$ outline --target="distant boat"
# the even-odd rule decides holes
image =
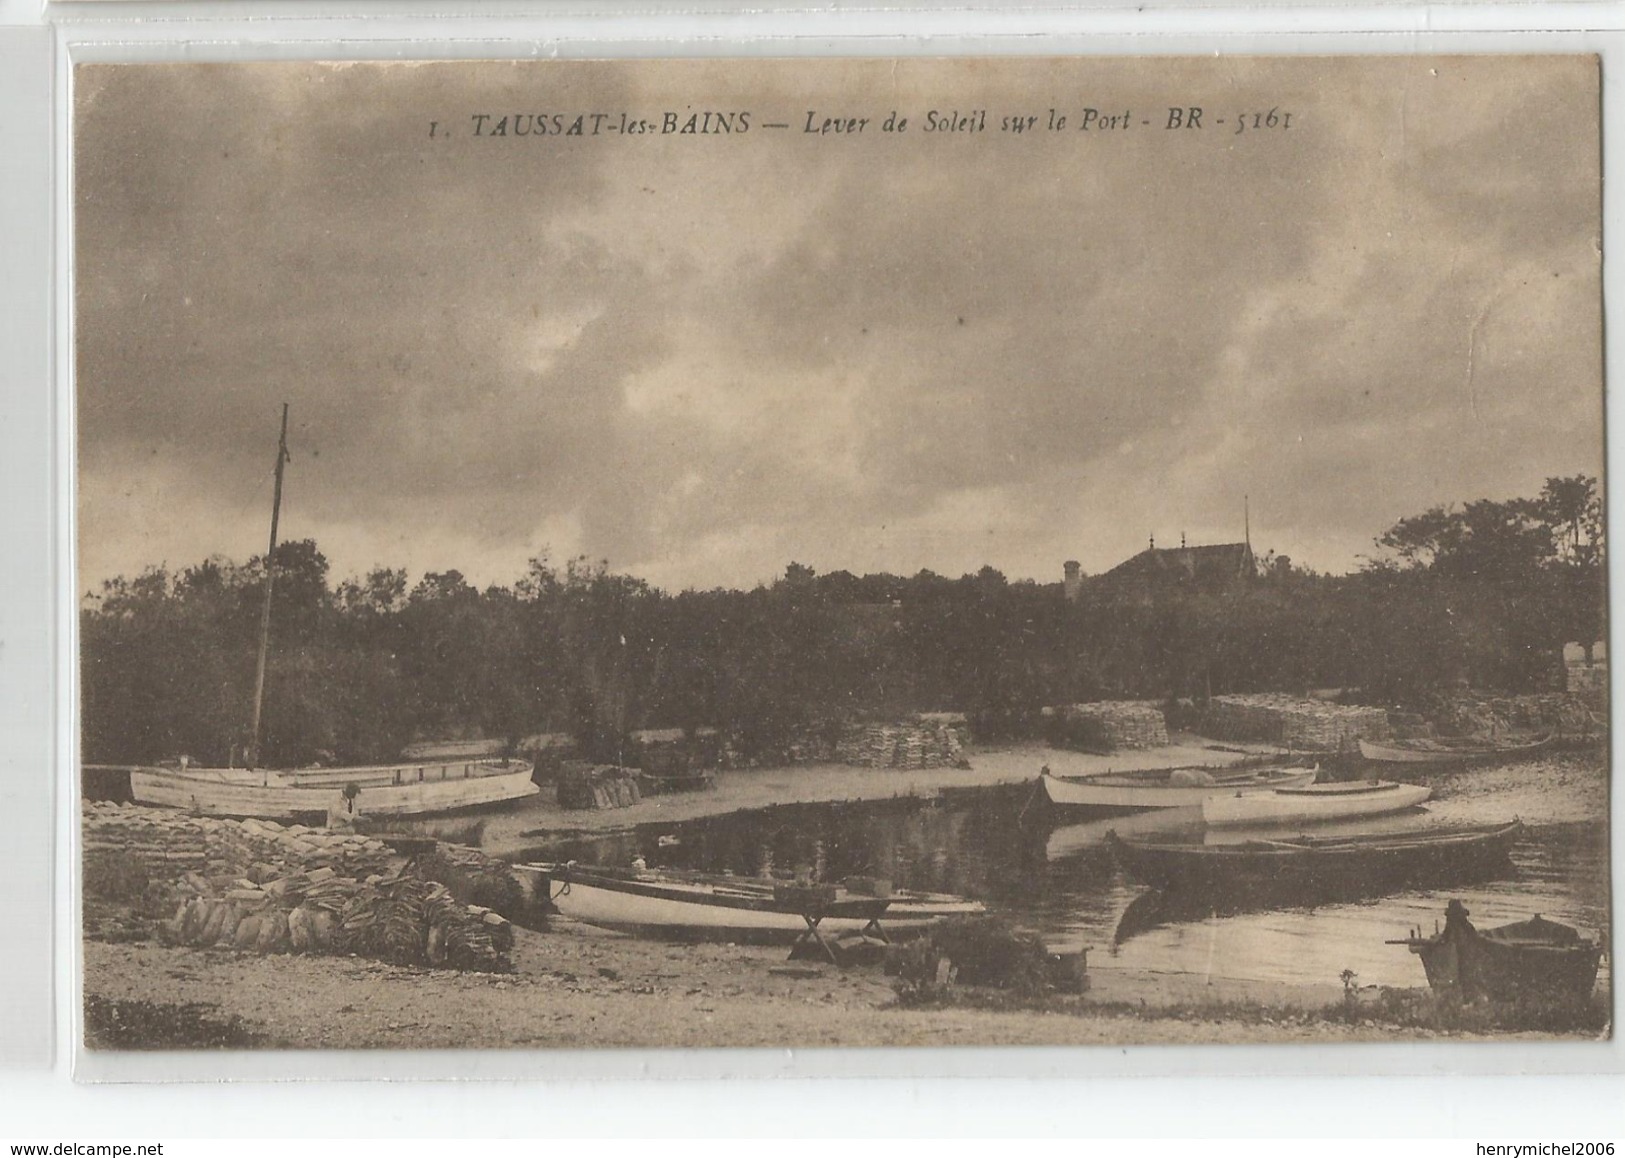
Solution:
[[[716,770],[708,768],[664,773],[639,770],[637,776],[640,792],[644,796],[660,795],[670,793],[699,791],[715,788]]]
[[[1556,739],[1555,734],[1546,734],[1536,738],[1512,744],[1486,745],[1479,742],[1451,742],[1436,740],[1421,740],[1384,744],[1363,740],[1358,741],[1361,755],[1365,760],[1381,763],[1443,765],[1456,765],[1514,758],[1537,753],[1553,745]]]
[[[1240,791],[1207,797],[1201,804],[1204,823],[1213,827],[1311,823],[1387,814],[1416,806],[1429,798],[1432,790],[1425,786],[1378,781],[1317,784],[1259,792]]]
[[[1573,928],[1535,916],[1530,920],[1478,931],[1468,920],[1469,912],[1458,899],[1448,903],[1444,930],[1429,937],[1414,929],[1407,938],[1389,944],[1403,944],[1420,957],[1431,988],[1443,996],[1467,1001],[1486,999],[1495,1002],[1569,1006],[1585,1004],[1592,995],[1603,949],[1600,941],[1587,941]]]
[[[201,815],[289,820],[355,812],[368,816],[408,816],[441,813],[523,798],[538,793],[529,761],[492,759],[448,762],[286,770],[186,767],[133,767],[129,772],[131,794],[137,803],[183,809]]]
[[[448,762],[278,770],[259,767],[263,699],[270,634],[275,557],[285,465],[290,459],[287,446],[288,406],[284,403],[277,457],[251,726],[245,761],[248,767],[197,767],[182,759],[177,767],[134,767],[129,770],[130,791],[135,803],[181,808],[203,815],[289,819],[334,813],[399,816],[439,813],[516,799],[537,793],[530,762],[505,759],[467,759]]]
[[[1056,807],[1130,811],[1201,805],[1207,798],[1221,794],[1257,792],[1310,785],[1318,773],[1318,766],[1308,768],[1190,769],[1154,769],[1106,773],[1074,778],[1060,778],[1047,773],[1039,777],[1039,783],[1050,804]]]
[[[545,894],[560,913],[588,924],[641,935],[687,941],[719,941],[760,944],[791,944],[806,933],[807,902],[773,881],[673,870],[622,870],[598,866],[538,863],[515,866],[539,897]],[[884,896],[831,885],[816,901],[823,934],[879,930],[891,940],[917,934],[946,917],[985,913],[983,903],[954,895],[897,890]]]
[[[1424,882],[1436,875],[1457,879],[1478,876],[1506,866],[1511,848],[1523,829],[1520,821],[1500,825],[1434,829],[1409,833],[1329,837],[1294,836],[1277,839],[1255,839],[1235,844],[1207,845],[1123,841],[1114,834],[1107,837],[1117,862],[1126,874],[1153,888],[1244,904],[1261,889],[1275,895],[1331,896],[1355,888],[1366,892]]]

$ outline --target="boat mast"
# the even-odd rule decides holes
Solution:
[[[256,671],[250,746],[246,754],[246,764],[251,769],[258,765],[260,756],[263,698],[271,617],[274,571],[273,560],[277,544],[278,528],[285,464],[289,459],[286,440],[289,406],[284,402],[275,470],[274,496],[268,549],[265,559],[265,596],[262,611],[260,637]]]

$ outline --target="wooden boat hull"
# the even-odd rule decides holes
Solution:
[[[1437,830],[1403,835],[1255,840],[1233,845],[1184,845],[1129,842],[1113,837],[1110,841],[1116,861],[1127,875],[1154,888],[1243,908],[1263,899],[1311,899],[1371,895],[1441,879],[1456,880],[1479,879],[1508,867],[1510,850],[1523,828],[1517,821],[1505,825]]]
[[[1594,989],[1602,951],[1602,944],[1581,940],[1574,929],[1541,919],[1481,932],[1472,927],[1460,902],[1451,902],[1444,932],[1425,938],[1414,934],[1404,943],[1421,958],[1430,987],[1445,998],[1464,1001],[1485,1000],[1514,1005],[1525,1004],[1573,1006],[1586,1004]]]
[[[370,816],[407,816],[443,813],[524,798],[539,792],[531,777],[532,766],[525,762],[461,761],[447,764],[382,766],[256,773],[241,769],[190,769],[140,768],[130,770],[131,793],[137,803],[182,809],[201,815],[286,820],[332,811]],[[350,783],[360,787],[351,808],[343,793]]]
[[[564,916],[603,928],[656,939],[778,945],[790,945],[807,930],[802,914],[773,900],[773,887],[765,882],[687,874],[687,880],[662,880],[659,874],[648,874],[649,880],[623,880],[553,865],[518,865],[516,870],[538,894],[545,887],[553,905]],[[826,936],[860,932],[877,918],[887,937],[894,940],[915,936],[946,917],[984,913],[981,902],[946,895],[900,892],[887,899],[846,895],[820,920],[819,931]]]
[[[1074,779],[1065,779],[1046,775],[1039,778],[1040,787],[1052,807],[1124,812],[1195,806],[1216,795],[1240,792],[1265,792],[1275,789],[1304,786],[1314,782],[1318,768],[1287,770],[1260,770],[1229,777],[1219,774],[1212,784],[1172,785],[1152,779],[1165,774],[1158,773],[1137,777],[1133,774],[1116,774]]]
[[[1379,744],[1364,740],[1358,742],[1361,755],[1365,760],[1380,763],[1450,766],[1490,762],[1517,758],[1538,753],[1554,745],[1556,739],[1555,735],[1549,735],[1528,744],[1491,748],[1458,749],[1444,748],[1410,748],[1401,746]]]
[[[1209,797],[1202,802],[1203,822],[1213,827],[1234,826],[1315,823],[1389,814],[1419,805],[1429,798],[1431,790],[1425,786],[1384,782],[1360,783],[1343,782],[1299,787],[1260,793],[1237,793]]]

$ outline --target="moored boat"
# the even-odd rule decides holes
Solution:
[[[289,770],[195,767],[139,767],[129,770],[130,792],[137,803],[178,808],[202,815],[286,820],[322,815],[408,816],[448,812],[524,798],[540,791],[532,781],[532,765],[524,760],[489,760]]]
[[[1505,824],[1423,830],[1411,833],[1328,837],[1299,836],[1214,845],[1125,841],[1112,834],[1107,838],[1118,864],[1128,875],[1154,888],[1244,905],[1255,895],[1299,894],[1305,897],[1363,895],[1436,879],[1470,879],[1507,868],[1510,850],[1523,829],[1520,821]]]
[[[1444,929],[1429,937],[1414,929],[1407,938],[1389,943],[1405,945],[1421,958],[1430,987],[1442,996],[1465,1001],[1484,999],[1497,1003],[1572,1006],[1586,1003],[1593,992],[1602,952],[1601,942],[1584,939],[1576,929],[1535,916],[1530,920],[1478,931],[1468,919],[1470,913],[1459,899],[1448,903]]]
[[[514,866],[539,899],[544,893],[561,914],[603,928],[673,940],[776,944],[791,944],[807,932],[808,903],[776,882],[676,870],[623,870],[597,866],[539,863]],[[899,890],[877,897],[874,889],[864,891],[834,886],[824,890],[814,906],[823,934],[879,930],[890,939],[912,936],[947,917],[976,915],[986,911],[981,902],[953,895]]]
[[[1510,744],[1488,745],[1473,742],[1453,743],[1437,740],[1419,740],[1381,744],[1360,739],[1359,748],[1362,757],[1371,762],[1396,764],[1459,765],[1517,758],[1538,753],[1552,746],[1556,739],[1555,734],[1546,734],[1535,738]]]
[[[1210,826],[1258,825],[1312,823],[1388,814],[1416,806],[1427,800],[1431,793],[1429,787],[1381,781],[1361,781],[1305,785],[1262,792],[1240,791],[1207,797],[1202,803],[1203,821]]]
[[[1039,785],[1052,807],[1132,811],[1200,805],[1210,797],[1221,794],[1260,792],[1312,784],[1319,770],[1317,766],[1307,768],[1189,769],[1157,769],[1114,772],[1074,778],[1062,778],[1046,773],[1039,777]]]

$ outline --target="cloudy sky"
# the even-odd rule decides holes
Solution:
[[[84,65],[76,75],[77,356],[81,581],[263,550],[280,403],[292,404],[284,536],[316,539],[341,577],[384,564],[510,583],[533,554],[588,555],[667,587],[756,584],[798,561],[818,569],[962,572],[990,563],[1010,576],[1057,580],[1065,558],[1099,572],[1146,544],[1236,540],[1250,495],[1254,544],[1328,571],[1349,569],[1393,520],[1440,502],[1533,493],[1548,475],[1601,472],[1598,70],[1591,58],[1504,58],[367,65]],[[714,110],[749,114],[749,131],[564,137],[493,130],[502,115],[662,119]],[[984,132],[926,132],[926,115],[982,110]],[[870,117],[859,134],[807,134],[807,115]],[[1075,131],[1085,107],[1130,114],[1128,131]],[[1237,115],[1290,110],[1290,129],[1235,132]],[[1203,107],[1201,130],[1164,128],[1172,105]],[[1013,114],[1037,114],[1039,132],[1000,132]],[[880,131],[892,109],[910,120],[903,134]]]

